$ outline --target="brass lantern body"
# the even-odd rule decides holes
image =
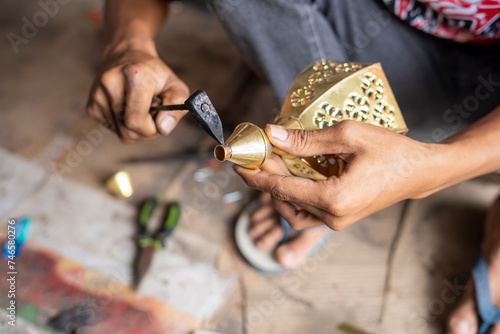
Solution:
[[[333,125],[347,119],[383,127],[401,134],[406,134],[408,130],[398,105],[385,75],[380,64],[346,63],[331,61],[321,61],[310,65],[299,74],[290,86],[280,111],[274,122],[288,128],[308,130],[319,130]],[[263,130],[250,123],[244,123],[239,125],[224,145],[217,146],[215,150],[215,156],[220,161],[228,160],[251,169],[259,168],[265,161],[269,154],[273,151],[281,156],[285,164],[292,174],[313,179],[324,179],[330,176],[338,174],[338,167],[337,158],[333,155],[325,155],[310,157],[300,157],[289,155],[272,147],[269,140]]]

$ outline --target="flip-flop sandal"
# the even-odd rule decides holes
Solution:
[[[486,261],[482,256],[477,259],[472,270],[472,277],[474,282],[476,302],[478,311],[479,326],[478,327],[478,334],[486,334],[490,327],[495,324],[500,322],[500,310],[492,305],[488,273],[488,266]]]
[[[274,251],[268,252],[262,251],[255,246],[253,239],[249,236],[248,231],[250,227],[250,218],[253,212],[254,212],[259,208],[260,204],[258,200],[255,200],[247,205],[238,218],[235,227],[235,242],[239,251],[245,260],[253,267],[261,272],[270,273],[280,273],[288,270],[280,265],[274,258]],[[280,221],[284,231],[284,234],[282,239],[278,245],[286,242],[303,231],[295,231],[284,218],[280,217]],[[308,256],[311,257],[317,252],[329,241],[333,234],[333,230],[332,232],[324,236],[311,251]],[[315,227],[316,228],[329,228],[325,226]]]

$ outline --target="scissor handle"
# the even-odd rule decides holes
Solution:
[[[155,239],[159,241],[163,246],[166,239],[172,232],[177,226],[180,218],[180,206],[179,202],[175,201],[170,203],[167,212],[164,222],[161,227],[159,231],[155,235]]]
[[[155,209],[161,201],[161,195],[157,195],[152,198],[148,199],[143,205],[140,212],[139,220],[139,224],[140,234],[146,234],[147,232],[147,226],[151,217],[152,214]]]

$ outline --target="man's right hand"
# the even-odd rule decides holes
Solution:
[[[139,43],[127,42],[108,46],[104,51],[101,59],[99,73],[92,87],[87,106],[88,114],[116,132],[123,143],[130,143],[154,138],[158,133],[168,135],[187,111],[162,111],[158,113],[155,122],[149,113],[153,97],[160,97],[162,105],[173,104],[182,104],[189,96],[189,89],[159,57],[156,51],[153,40]]]

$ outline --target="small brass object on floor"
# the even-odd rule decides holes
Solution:
[[[366,332],[349,324],[344,323],[340,325],[339,325],[338,329],[343,332],[347,334],[370,334]]]
[[[114,194],[119,197],[126,198],[130,198],[133,194],[133,188],[131,180],[131,177],[129,173],[125,171],[119,171],[109,178],[106,182],[106,187]]]
[[[408,130],[398,105],[380,64],[346,63],[331,61],[321,61],[310,65],[297,76],[288,91],[281,109],[274,123],[292,129],[319,130],[349,119],[364,123],[380,126],[405,135]],[[264,131],[252,123],[241,123],[225,143],[215,148],[214,155],[220,161],[230,161],[250,169],[257,169],[263,164],[271,152],[278,153],[292,174],[313,179],[323,179],[338,174],[338,163],[335,155],[325,155],[310,157],[297,157],[286,153],[273,147]]]

